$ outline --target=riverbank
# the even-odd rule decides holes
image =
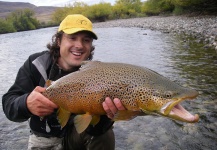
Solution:
[[[155,16],[151,17],[136,18],[128,19],[124,19],[108,21],[106,22],[94,23],[94,27],[98,28],[109,27],[137,27],[146,29],[159,30],[165,33],[169,33],[183,35],[191,36],[191,37],[195,38],[196,42],[199,42],[204,44],[204,48],[213,48],[217,51],[217,16],[201,16],[197,17],[177,16],[171,16],[167,17],[159,16]]]

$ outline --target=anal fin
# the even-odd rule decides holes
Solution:
[[[98,123],[99,123],[100,119],[100,116],[96,115],[92,116],[92,119],[90,124],[94,126]]]
[[[76,130],[79,134],[83,132],[89,125],[92,119],[92,115],[88,114],[90,113],[85,113],[87,114],[77,115],[74,117],[74,123]]]

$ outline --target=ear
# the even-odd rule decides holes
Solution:
[[[93,52],[95,50],[95,46],[92,45],[90,53],[91,52]]]

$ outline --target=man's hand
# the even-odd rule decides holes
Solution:
[[[122,104],[120,100],[117,98],[116,98],[112,101],[108,96],[102,104],[104,109],[107,114],[108,118],[113,119],[114,115],[116,114],[118,110],[125,110],[125,108]]]
[[[40,117],[43,117],[49,115],[54,112],[55,109],[59,107],[47,98],[41,94],[41,93],[45,91],[45,88],[37,86],[30,94],[27,98],[27,107],[31,113]]]

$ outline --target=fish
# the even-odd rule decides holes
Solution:
[[[198,122],[199,118],[198,114],[193,115],[183,107],[180,103],[185,100],[189,100],[194,99],[198,96],[198,92],[195,90],[181,86],[156,72],[145,67],[129,64],[112,62],[90,61],[84,61],[78,71],[73,72],[57,80],[52,82],[48,80],[49,85],[42,94],[60,107],[57,112],[57,117],[61,126],[64,127],[67,123],[71,114],[75,114],[73,122],[78,133],[82,133],[90,124],[94,126],[100,121],[100,115],[106,115],[102,105],[106,97],[110,97],[112,99],[119,98],[126,110],[119,110],[112,120],[119,121],[123,120],[128,121],[138,116],[155,115],[166,117],[174,120],[191,123]]]

